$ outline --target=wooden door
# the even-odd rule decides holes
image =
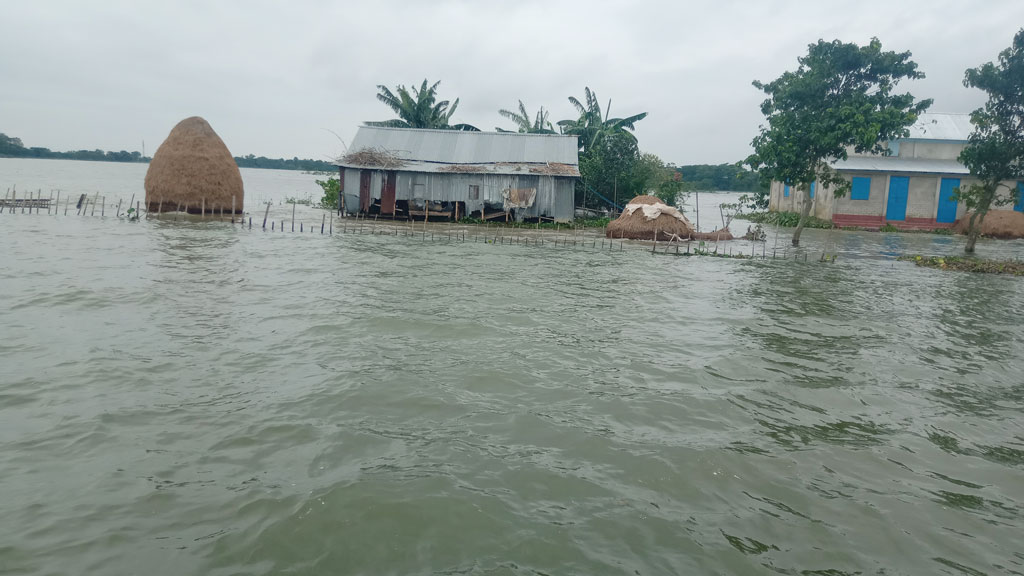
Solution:
[[[381,197],[380,212],[383,215],[392,215],[395,213],[396,199],[396,172],[392,171],[388,171],[384,180]]]
[[[360,199],[359,210],[364,213],[368,211],[372,201],[370,193],[372,171],[366,170],[360,170],[360,184],[359,197]]]

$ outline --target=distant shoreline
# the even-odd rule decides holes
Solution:
[[[307,172],[320,172],[335,171],[337,167],[328,162],[308,159],[271,159],[263,157],[254,157],[250,155],[246,157],[235,157],[236,164],[241,168],[247,168],[277,170],[285,170]],[[14,155],[0,154],[0,159],[35,160],[53,160],[109,163],[122,164],[149,164],[151,157],[140,157],[136,159],[94,158],[81,158],[58,156]],[[56,154],[68,154],[58,152]]]

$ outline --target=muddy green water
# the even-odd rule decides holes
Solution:
[[[756,262],[516,245],[432,242],[401,236],[271,234],[219,224],[2,214],[0,218],[0,574],[775,574],[1024,574],[1024,280],[923,270],[888,259],[896,251],[956,252],[961,241],[948,237],[808,232],[807,248],[840,251],[837,263]],[[1019,255],[1021,243],[985,243],[978,249]]]

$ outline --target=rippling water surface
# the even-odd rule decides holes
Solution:
[[[957,252],[959,238],[808,231],[808,250],[838,251],[836,264],[653,256],[647,251],[451,242],[399,235],[266,233],[213,222],[147,221],[3,214],[0,325],[0,574],[1024,574],[1024,325],[1024,284],[1020,279],[936,272],[893,262],[892,252]],[[979,250],[1019,255],[1021,243],[984,243]]]

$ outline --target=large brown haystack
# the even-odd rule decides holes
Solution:
[[[657,232],[657,241],[668,241],[676,237],[684,240],[690,238],[694,239],[729,240],[733,238],[727,229],[710,233],[700,233],[677,209],[666,206],[660,199],[649,195],[643,195],[633,198],[619,217],[606,227],[606,236],[610,238],[621,238],[641,240],[654,240]],[[648,218],[642,209],[643,205],[654,206],[661,205],[662,212],[654,218]],[[638,205],[635,209],[631,209],[631,205]]]
[[[198,213],[205,207],[206,212],[231,211],[232,207],[241,214],[243,205],[243,185],[239,169],[227,147],[208,123],[200,117],[190,117],[178,123],[154,154],[145,178],[146,204],[149,212],[186,210],[190,213]]]
[[[1024,238],[1024,213],[1008,210],[992,210],[986,214],[981,226],[981,234],[985,236],[1004,239]],[[954,230],[960,234],[967,234],[971,213],[967,214],[955,223]]]

